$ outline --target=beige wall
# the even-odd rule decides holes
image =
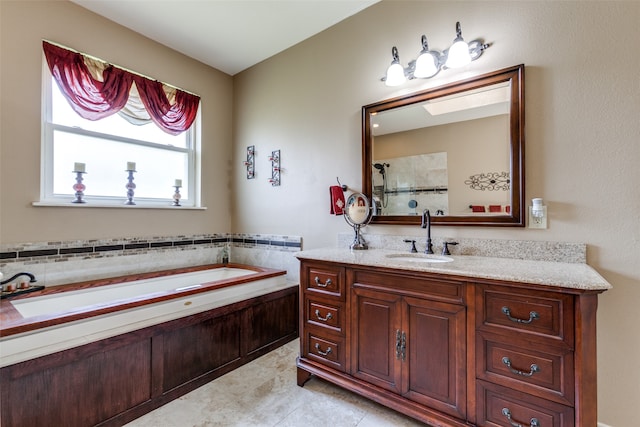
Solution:
[[[66,1],[0,1],[1,26],[0,81],[0,155],[1,204],[0,209],[0,241],[4,244],[19,242],[35,242],[115,237],[156,236],[224,232],[230,232],[229,184],[232,130],[232,77],[167,48]],[[39,199],[40,159],[42,39],[51,40],[201,95],[202,129],[202,202],[209,210],[175,211],[171,210],[32,207],[31,203]],[[126,179],[123,174],[123,193]]]
[[[336,245],[336,233],[350,231],[342,218],[329,216],[328,187],[336,183],[336,177],[359,191],[361,183],[360,122],[361,106],[404,93],[522,63],[526,66],[526,198],[544,197],[550,216],[548,230],[453,227],[436,227],[435,236],[584,242],[588,243],[588,262],[615,286],[599,299],[599,419],[609,425],[623,427],[637,424],[636,408],[640,394],[640,336],[637,309],[640,304],[640,200],[639,190],[640,132],[640,57],[627,50],[638,38],[640,2],[584,2],[384,1],[235,77],[233,231],[303,235],[305,249]],[[425,32],[432,48],[445,49],[453,40],[456,19],[461,21],[464,38],[484,37],[492,45],[480,59],[461,71],[445,71],[431,81],[414,81],[401,88],[387,88],[379,80],[391,60],[391,46],[397,45],[403,64],[418,55],[420,36]],[[282,187],[271,187],[267,180],[270,175],[267,157],[272,149],[282,149]],[[241,163],[246,145],[255,145],[257,152],[257,179],[246,181]],[[369,226],[367,233],[424,235],[418,227]]]

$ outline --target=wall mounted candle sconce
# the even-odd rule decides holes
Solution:
[[[254,159],[255,155],[255,146],[248,146],[247,148],[246,161],[245,160],[244,164],[246,167],[246,173],[247,179],[251,179],[255,178],[255,163]]]
[[[547,227],[547,207],[543,205],[543,198],[533,198],[532,201],[532,206],[529,207],[529,228],[546,229]]]
[[[467,43],[463,40],[460,22],[456,22],[456,37],[450,47],[442,52],[429,49],[426,36],[422,35],[421,42],[422,48],[417,59],[409,62],[406,68],[400,64],[398,50],[394,45],[392,49],[392,62],[387,71],[386,76],[381,79],[388,86],[397,86],[402,84],[408,79],[422,78],[424,79],[433,77],[443,69],[450,69],[462,67],[479,58],[482,54],[490,45],[483,43],[481,39],[477,39]]]
[[[281,169],[280,165],[281,163],[280,150],[275,151],[274,150],[269,158],[271,162],[272,177],[269,180],[272,186],[280,186],[281,182]]]

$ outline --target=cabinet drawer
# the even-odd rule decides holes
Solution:
[[[333,304],[308,298],[306,298],[305,314],[305,319],[307,323],[322,327],[327,328],[340,333],[344,333],[344,307],[339,304]]]
[[[535,291],[506,287],[479,287],[480,297],[478,315],[478,324],[480,329],[499,331],[503,333],[510,331],[515,332],[520,336],[525,335],[530,339],[547,338],[566,343],[569,347],[573,348],[573,311],[572,296],[551,292]]]
[[[345,371],[344,360],[345,362],[344,347],[344,342],[341,338],[327,337],[322,337],[313,333],[307,332],[307,345],[306,352],[309,359],[318,361],[341,371]]]
[[[464,283],[457,281],[430,277],[423,274],[395,274],[374,272],[366,270],[354,270],[352,278],[349,280],[353,287],[357,287],[373,289],[381,289],[388,292],[445,302],[462,303],[464,298]]]
[[[477,389],[477,408],[478,412],[477,423],[482,426],[499,427],[520,426],[527,427],[531,426],[548,427],[571,427],[575,425],[574,412],[571,407],[524,394],[502,387],[478,381]]]
[[[574,405],[574,393],[573,354],[570,350],[557,350],[548,346],[541,346],[534,344],[527,345],[501,342],[478,334],[477,339],[477,377],[495,383],[507,386],[567,405]]]
[[[305,265],[303,275],[304,291],[327,296],[336,297],[344,301],[345,300],[344,283],[344,269],[338,267],[334,268],[326,266],[318,267]]]

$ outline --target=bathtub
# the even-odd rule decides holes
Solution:
[[[209,266],[140,275],[135,278],[125,277],[48,288],[43,291],[9,300],[2,300],[0,335],[0,367],[6,366],[74,347],[249,299],[297,285],[286,281],[285,271],[237,265],[227,266]]]

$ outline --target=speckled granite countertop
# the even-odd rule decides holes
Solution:
[[[571,263],[527,260],[458,255],[452,255],[453,261],[441,263],[405,260],[389,257],[389,255],[402,254],[402,252],[379,249],[373,249],[358,251],[351,251],[347,249],[326,248],[300,251],[294,255],[298,258],[303,259],[334,262],[343,264],[390,268],[395,269],[479,278],[517,282],[591,291],[605,291],[613,287],[591,267],[583,263]]]

